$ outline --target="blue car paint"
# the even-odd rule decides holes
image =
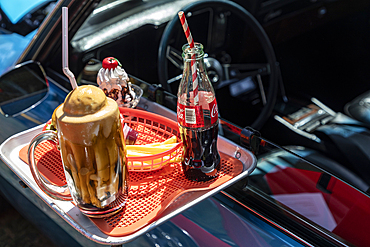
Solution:
[[[9,34],[0,32],[0,75],[1,75],[13,67],[20,56],[36,33],[37,29],[27,35],[23,36],[16,33]],[[51,0],[0,0],[0,7],[14,25],[21,20],[29,13],[33,11],[42,5],[46,3],[51,2]]]
[[[50,2],[50,0],[0,0],[0,7],[4,12],[12,23],[15,24],[19,22],[24,16],[30,12],[31,12],[41,5],[45,3]]]
[[[1,75],[10,69],[13,68],[17,60],[28,45],[35,34],[36,34],[37,30],[34,30],[26,36],[23,36],[16,33],[6,34],[0,34],[0,75]]]

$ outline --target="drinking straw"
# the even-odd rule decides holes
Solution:
[[[63,6],[62,11],[62,66],[64,74],[69,78],[71,84],[73,89],[77,88],[77,85],[74,74],[69,70],[68,61],[68,8]]]
[[[191,65],[192,77],[193,85],[194,99],[194,103],[196,106],[199,102],[198,89],[198,79],[197,75],[195,58],[195,53],[192,53],[191,60]],[[187,41],[191,49],[192,49],[195,47],[193,39],[183,11],[179,11],[181,12],[178,12],[178,15],[184,31]]]

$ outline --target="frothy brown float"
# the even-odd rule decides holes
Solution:
[[[72,180],[75,186],[71,193],[83,207],[90,208],[103,208],[118,197],[120,195],[119,184],[125,184],[127,173],[125,151],[123,140],[123,136],[120,121],[118,105],[113,99],[107,98],[103,91],[98,87],[90,85],[86,85],[78,87],[69,93],[66,98],[64,103],[56,109],[55,116],[57,120],[57,127],[63,160],[66,171],[66,176],[67,180]]]
[[[103,136],[108,137],[112,130],[112,124],[119,116],[118,104],[112,99],[108,98],[100,88],[90,85],[86,85],[78,87],[69,93],[66,98],[64,103],[57,109],[55,115],[58,120],[58,125],[64,125],[62,129],[64,129],[63,134],[64,137],[76,144],[89,145],[99,132],[99,128],[102,128]]]
[[[66,115],[71,115],[76,116],[96,113],[99,110],[106,105],[107,99],[103,91],[98,88],[98,87],[88,85],[82,86],[75,89],[67,95],[65,100],[63,109]]]

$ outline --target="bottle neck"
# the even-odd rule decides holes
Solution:
[[[197,95],[197,91],[199,92],[203,91],[204,92],[211,92],[214,96],[214,90],[210,81],[208,77],[206,68],[204,60],[204,53],[202,44],[196,43],[193,49],[188,45],[183,45],[183,51],[182,55],[184,62],[184,66],[183,75],[180,84],[178,94],[179,97],[184,94],[188,94],[190,91],[195,93],[187,95],[191,98],[195,97]]]
[[[182,47],[183,51],[182,56],[184,60],[184,62],[190,62],[193,60],[199,61],[199,60],[204,58],[204,56],[203,45],[199,43],[195,43],[193,48],[189,48],[191,47],[187,44]]]
[[[189,48],[191,47],[187,44],[183,46],[183,51],[182,55],[184,62],[184,72],[187,74],[191,74],[195,71],[198,73],[206,75],[206,70],[204,62],[204,56],[203,45],[199,43],[195,43],[195,44],[194,48]],[[198,79],[202,79],[202,77]]]

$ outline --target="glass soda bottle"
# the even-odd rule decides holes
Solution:
[[[182,54],[184,63],[183,75],[178,89],[177,118],[184,148],[183,155],[182,167],[186,177],[191,180],[196,181],[207,181],[217,176],[220,169],[220,156],[217,148],[218,130],[218,109],[214,89],[208,77],[204,63],[204,53],[202,44],[196,42],[193,49],[188,45],[184,45]]]

